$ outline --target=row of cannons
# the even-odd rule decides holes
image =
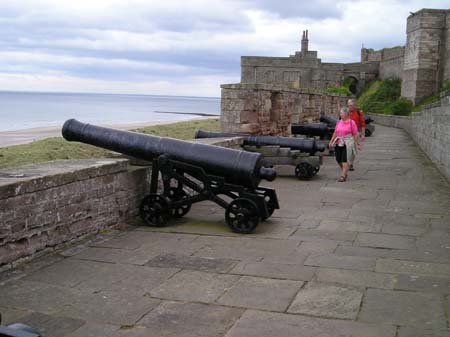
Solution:
[[[260,186],[261,180],[273,181],[276,177],[275,165],[294,165],[294,174],[300,179],[308,179],[317,174],[322,163],[322,154],[327,146],[314,138],[302,137],[255,136],[204,131],[197,130],[195,138],[241,137],[243,141],[243,150],[238,150],[200,143],[161,137],[85,124],[74,119],[70,119],[63,125],[62,134],[66,140],[82,142],[147,161],[152,162],[152,174],[150,184],[150,192],[142,201],[140,207],[140,216],[149,226],[163,226],[172,218],[181,218],[189,212],[193,204],[206,200],[210,200],[225,209],[225,220],[233,232],[245,234],[253,232],[260,222],[268,219],[279,206],[275,189]],[[322,137],[322,134],[306,133],[306,135]]]
[[[275,165],[286,164],[294,165],[296,176],[302,178],[312,176],[318,172],[322,162],[320,153],[326,148],[311,138],[299,138],[258,136],[243,136],[244,150],[237,150],[205,144],[124,131],[87,124],[71,119],[64,124],[62,131],[65,140],[82,142],[152,162],[152,174],[150,184],[150,192],[141,202],[140,215],[149,226],[163,226],[172,218],[181,218],[190,211],[192,204],[207,200],[214,202],[225,209],[225,219],[229,227],[236,233],[252,233],[259,223],[269,218],[279,206],[277,195],[274,189],[260,186],[261,180],[273,181],[276,177]],[[196,134],[196,138],[213,137],[235,137],[235,134],[212,133],[198,130]],[[161,180],[163,186],[158,190],[158,184]]]
[[[330,140],[336,126],[338,119],[332,116],[321,115],[318,123],[305,123],[293,124],[291,128],[291,133],[294,135],[301,135],[311,137],[318,137],[322,140]],[[365,129],[365,136],[370,137],[373,133],[376,127],[370,123],[373,121],[370,117],[365,117],[366,128]]]

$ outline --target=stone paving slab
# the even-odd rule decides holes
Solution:
[[[189,337],[196,337],[200,336],[217,337],[223,336],[225,333],[243,313],[243,309],[196,303],[191,303],[164,301],[156,308],[142,318],[138,323],[139,327],[132,329],[125,329],[113,335],[114,337],[125,336],[168,337],[180,336]]]
[[[393,235],[370,233],[359,233],[355,241],[355,246],[361,246],[379,248],[404,249],[415,249],[415,239],[411,237],[399,235]]]
[[[130,265],[125,265],[97,262],[79,260],[71,258],[63,262],[59,262],[41,270],[34,272],[22,280],[47,283],[71,288],[75,287],[82,290],[88,290],[96,292],[103,290],[119,289],[127,287],[136,291],[148,292],[155,287],[159,285],[178,271],[180,269],[172,268],[142,268],[138,266]]]
[[[231,274],[236,274],[243,275],[265,277],[270,278],[291,280],[310,281],[315,273],[316,268],[312,267],[289,264],[276,263],[258,262],[248,262],[242,261],[231,270]]]
[[[333,254],[328,254],[324,255],[312,255],[305,261],[305,265],[312,266],[334,268],[348,269],[361,270],[374,270],[375,266],[376,260],[377,259],[369,257],[351,256],[344,256]]]
[[[199,270],[205,271],[220,272],[226,272],[230,270],[235,264],[236,266],[237,261],[229,259],[207,258],[188,256],[184,255],[168,254],[162,254],[152,259],[146,263],[146,266],[154,267],[169,268],[177,268]]]
[[[162,299],[185,301],[192,301],[197,302],[212,303],[228,289],[232,287],[241,277],[237,275],[230,275],[211,273],[196,271],[189,271],[185,270],[175,275],[161,285],[150,292],[151,296]]]
[[[75,331],[65,336],[70,337],[91,337],[108,336],[112,336],[118,329],[119,331],[120,326],[107,324],[95,323],[87,323]]]
[[[363,290],[355,288],[327,283],[310,282],[298,293],[288,310],[289,313],[296,313],[311,316],[345,319],[356,319],[360,306],[361,301],[363,294]]]
[[[225,336],[228,337],[290,337],[294,336],[309,337],[330,337],[334,336],[345,337],[395,337],[396,330],[394,326],[378,324],[367,324],[355,322],[314,318],[304,316],[248,310],[243,315]]]
[[[285,311],[298,291],[303,286],[304,282],[299,281],[279,280],[263,278],[244,276],[230,289],[225,292],[217,301],[217,303],[224,305],[273,311]]]
[[[425,328],[443,330],[447,329],[447,324],[442,297],[437,294],[375,289],[368,289],[365,294],[361,311],[359,315],[359,320],[363,322],[374,323],[389,323],[394,325],[407,326],[416,326],[420,328]]]
[[[42,336],[63,337],[73,332],[79,328],[84,325],[84,321],[82,320],[72,318],[56,316],[52,316],[40,313],[35,312],[21,319],[21,323],[28,325],[36,329]]]
[[[450,277],[450,264],[429,263],[423,262],[398,260],[384,259],[378,259],[375,270],[379,272],[394,273],[401,273],[417,275],[444,276]]]
[[[353,286],[366,288],[370,288],[393,289],[397,287],[402,287],[399,284],[398,277],[395,275],[366,271],[352,270],[328,268],[317,268],[314,279],[319,282],[338,283]]]
[[[450,330],[426,330],[420,329],[413,327],[400,327],[398,337],[450,337]]]

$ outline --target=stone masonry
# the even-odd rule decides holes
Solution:
[[[450,10],[444,10],[424,9],[415,13],[408,17],[407,26],[407,41],[405,49],[405,56],[402,80],[402,97],[408,98],[415,103],[428,96],[438,91],[445,81],[450,82],[450,39]]]
[[[288,57],[275,57],[241,56],[241,83],[246,84],[272,84],[297,88],[305,88],[322,89],[335,86],[340,86],[343,80],[349,77],[353,78],[356,82],[355,93],[360,91],[368,80],[375,78],[378,74],[379,62],[335,63],[328,63],[322,62],[318,56],[318,52],[309,50],[308,47],[309,40],[307,31],[303,33],[301,47],[301,51],[296,51],[295,54]]]
[[[124,159],[100,159],[102,160],[56,161],[47,163],[0,170],[0,271],[23,258],[46,253],[68,243],[107,228],[129,222],[137,216],[140,202],[148,185],[148,168],[128,170],[128,161]]]
[[[301,51],[297,51],[288,57],[275,57],[241,56],[241,84],[272,84],[296,88],[307,88],[322,89],[334,86],[340,86],[345,79],[350,78],[354,79],[354,84],[351,88],[354,94],[360,92],[368,81],[377,77],[384,79],[393,77],[402,79],[402,96],[416,103],[422,99],[438,91],[445,83],[450,82],[450,9],[423,9],[408,16],[406,31],[407,35],[406,46],[400,46],[376,51],[366,48],[362,48],[360,62],[350,63],[327,63],[318,58],[318,52],[309,50],[308,46],[309,40],[308,32],[303,32],[301,43]]]
[[[242,133],[265,135],[279,135],[288,136],[291,132],[291,124],[296,123],[317,120],[321,113],[338,116],[340,107],[345,106],[349,97],[335,94],[327,94],[317,90],[298,89],[278,85],[258,84],[232,84],[221,86],[222,90],[221,97],[221,128],[223,132]]]

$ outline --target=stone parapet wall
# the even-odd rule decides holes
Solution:
[[[328,94],[316,89],[298,89],[276,85],[262,84],[229,84],[222,85],[221,104],[221,127],[223,132],[244,133],[264,135],[277,135],[286,136],[290,135],[290,128],[292,123],[304,122],[318,120],[321,113],[337,116],[340,108],[347,105],[348,96],[333,94]]]
[[[411,117],[382,115],[376,114],[370,114],[376,123],[387,126],[401,128],[408,132],[418,145],[446,177],[450,181],[450,90],[441,95],[441,100],[435,103],[423,107],[422,111],[418,113],[413,113]]]
[[[43,164],[0,170],[0,269],[7,269],[18,261],[52,251],[68,243],[75,241],[104,229],[126,223],[137,216],[140,203],[149,185],[150,168],[146,167],[129,169],[127,159],[101,159],[97,160],[56,161]]]

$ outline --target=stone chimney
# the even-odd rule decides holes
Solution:
[[[303,32],[301,43],[301,51],[304,55],[305,54],[308,52],[308,41],[309,43],[308,36],[308,30],[304,31]]]

